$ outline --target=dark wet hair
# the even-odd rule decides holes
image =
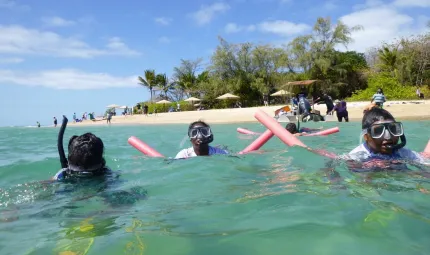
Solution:
[[[103,157],[104,149],[104,145],[101,139],[91,133],[86,133],[79,136],[72,136],[69,141],[68,148],[68,158],[69,164],[80,167],[84,169],[89,169],[99,164],[103,167],[105,166],[105,160]]]
[[[197,120],[199,121],[196,121],[190,124],[188,130],[192,129],[194,126],[199,125],[206,127],[210,127],[208,124],[201,120]]]
[[[297,127],[295,123],[288,123],[285,128],[292,134],[294,134],[298,132]]]
[[[374,123],[378,121],[388,120],[392,120],[395,121],[395,118],[386,110],[382,109],[378,107],[375,107],[365,113],[362,120],[362,129],[368,129]]]

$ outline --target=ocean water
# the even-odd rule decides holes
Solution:
[[[363,176],[349,172],[343,162],[334,162],[301,148],[288,148],[274,136],[263,148],[264,153],[235,157],[222,156],[204,157],[173,161],[166,159],[145,157],[126,142],[133,134],[168,157],[174,157],[179,150],[191,146],[186,137],[188,125],[68,127],[65,134],[65,146],[72,135],[93,132],[104,140],[106,163],[115,171],[121,172],[119,178],[106,183],[94,182],[69,184],[41,182],[53,176],[60,168],[56,144],[58,128],[0,128],[0,254],[208,254],[263,255],[274,254],[430,254],[428,235],[430,231],[430,180],[405,173],[374,173],[366,183]],[[308,146],[342,154],[351,150],[359,144],[360,123],[308,123],[306,127],[341,127],[339,133],[324,137],[305,137],[299,138]],[[255,137],[237,134],[238,126],[256,131],[264,131],[264,127],[258,124],[231,124],[227,125],[211,125],[216,137],[212,145],[227,146],[228,150],[236,152],[246,147]],[[410,122],[404,122],[410,150],[422,151],[429,138],[430,122]],[[327,167],[333,167],[339,175],[336,182],[330,181],[325,174]],[[419,171],[411,166],[412,171]]]

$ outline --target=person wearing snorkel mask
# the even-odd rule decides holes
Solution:
[[[74,135],[70,139],[68,145],[68,165],[60,170],[53,178],[55,180],[63,180],[75,177],[92,177],[106,175],[113,172],[106,166],[106,162],[103,156],[104,150],[104,144],[100,138],[91,133],[86,133],[79,136]]]
[[[406,138],[403,127],[402,122],[396,122],[395,118],[387,111],[378,107],[374,107],[365,113],[362,120],[362,137],[364,138],[364,142],[349,153],[347,158],[357,161],[363,161],[371,159],[392,160],[409,160],[424,163],[424,158],[418,153],[409,149],[405,148],[406,142]]]
[[[175,159],[180,159],[198,156],[208,156],[218,154],[229,154],[229,152],[225,150],[218,148],[210,146],[209,145],[213,140],[213,134],[209,125],[202,121],[197,121],[190,124],[188,130],[188,135],[192,144],[192,147],[182,150],[176,155]]]

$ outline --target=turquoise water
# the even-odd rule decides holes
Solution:
[[[135,135],[165,155],[173,157],[181,149],[190,145],[186,139],[187,125],[68,127],[65,134],[65,144],[72,135],[91,131],[102,138],[106,146],[105,157],[112,170],[122,170],[119,180],[107,185],[96,183],[74,185],[39,183],[54,175],[60,167],[56,148],[57,128],[0,128],[0,254],[50,254],[54,251],[68,250],[61,245],[72,243],[82,251],[89,247],[88,254],[318,254],[429,254],[430,209],[428,180],[401,173],[380,173],[372,175],[372,180],[365,184],[361,177],[350,173],[341,161],[334,167],[343,179],[336,183],[329,182],[323,173],[329,160],[300,148],[287,148],[275,136],[263,147],[266,153],[235,157],[202,157],[176,161],[146,158],[127,143],[128,136]],[[301,138],[307,145],[341,154],[349,151],[359,144],[360,123],[312,123],[306,126],[330,128],[338,124],[342,132],[326,137],[307,137]],[[260,124],[212,125],[215,136],[214,145],[223,145],[235,153],[247,146],[253,138],[235,133],[238,126],[257,131],[265,130]],[[421,152],[429,138],[430,122],[404,122],[408,140],[408,147]],[[135,191],[142,196],[132,197],[126,202],[121,202],[122,197],[114,195]]]

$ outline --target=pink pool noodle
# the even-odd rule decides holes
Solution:
[[[152,157],[164,157],[164,156],[154,149],[142,141],[137,138],[137,137],[132,136],[128,139],[128,143],[138,150],[144,154],[149,156]]]
[[[423,156],[427,158],[430,158],[430,140],[429,140],[426,146],[426,147],[422,153]]]
[[[289,132],[283,127],[274,119],[268,115],[263,111],[259,109],[255,114],[255,118],[267,128],[283,142],[289,146],[292,146],[299,145],[297,146],[308,147],[304,144],[296,137]]]
[[[316,136],[329,135],[334,133],[339,132],[339,128],[337,127],[333,127],[335,128],[332,128],[324,130],[314,133],[309,134],[305,134],[302,136]]]
[[[257,150],[267,142],[271,138],[272,138],[274,134],[269,130],[267,130],[262,134],[254,141],[252,143],[239,153],[240,154],[242,154],[249,153],[249,152]]]
[[[254,132],[247,129],[242,128],[238,127],[237,130],[237,132],[244,134],[253,135],[260,135],[261,133]]]

